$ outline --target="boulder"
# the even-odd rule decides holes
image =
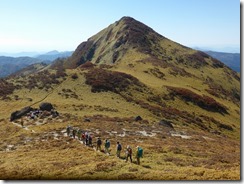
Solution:
[[[141,116],[137,116],[135,119],[135,121],[138,121],[142,120]]]
[[[174,128],[171,121],[165,120],[161,120],[159,123],[159,125],[169,128],[174,129]]]
[[[86,118],[85,117],[84,122],[90,122],[92,121],[88,118]]]
[[[52,111],[50,110],[54,109],[51,103],[45,102],[46,103],[41,103],[39,107],[41,109],[39,110],[46,111]]]
[[[28,113],[34,109],[28,106],[26,107],[25,107],[18,111],[16,111],[12,113],[11,112],[10,121],[13,121],[22,117],[23,116],[24,116]]]

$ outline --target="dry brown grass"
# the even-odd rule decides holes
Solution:
[[[0,146],[1,149],[0,154],[1,161],[0,166],[1,179],[86,179],[91,180],[102,179],[125,180],[227,180],[240,180],[240,145],[237,140],[233,140],[201,131],[196,132],[192,131],[185,132],[193,138],[187,139],[172,136],[162,127],[156,123],[149,127],[146,123],[131,121],[131,118],[126,119],[114,118],[101,116],[85,117],[90,118],[91,122],[85,122],[84,118],[62,115],[60,118],[52,120],[46,124],[40,125],[30,125],[27,130],[17,126],[4,120],[1,121],[2,126],[6,127],[0,131],[4,141]],[[94,138],[101,136],[103,140],[108,137],[111,141],[111,154],[109,157],[103,153],[97,152],[93,149],[80,144],[78,140],[66,137],[64,131],[68,123],[87,131],[93,134]],[[123,150],[128,143],[133,149],[133,163],[125,163],[124,160],[116,158],[116,141],[122,142]],[[138,144],[144,148],[144,158],[142,158],[140,167],[135,164],[135,148]],[[136,131],[144,131],[148,133],[156,131],[158,133],[153,137],[148,137]],[[14,145],[13,149],[6,151],[9,145]],[[119,136],[126,132],[124,137]],[[121,155],[125,156],[124,150]]]

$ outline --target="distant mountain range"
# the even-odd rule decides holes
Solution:
[[[68,51],[60,52],[56,50],[54,50],[43,54],[39,54],[36,52],[24,52],[12,54],[4,53],[0,53],[0,55],[2,54],[5,56],[0,56],[0,78],[5,77],[25,68],[26,67],[36,63],[42,63],[49,64],[58,58],[66,58],[70,56],[71,56],[74,51]],[[235,71],[240,73],[240,53],[229,53],[223,52],[207,51],[203,51],[214,58],[215,58],[219,60]],[[198,50],[202,50],[199,47]],[[13,57],[8,56],[10,55],[13,56]],[[18,57],[14,57],[15,56],[19,56]]]
[[[38,55],[36,55],[32,57],[26,56],[18,57],[0,56],[0,78],[2,78],[8,76],[33,64],[40,63],[50,64],[52,62],[56,59],[59,58],[64,58],[68,57],[72,55],[73,51],[59,52],[55,50],[44,54]],[[31,53],[25,53],[27,55],[31,55]],[[20,52],[19,54],[15,54],[17,55],[21,55]],[[34,53],[34,52],[32,53],[33,55]],[[23,55],[25,54],[23,53],[22,53]]]
[[[50,61],[51,62],[58,58],[64,58],[68,57],[72,55],[73,51],[57,52],[59,51],[53,50],[55,51],[51,51],[45,54],[39,55],[35,58],[42,60],[43,61],[49,62],[47,61]]]
[[[39,63],[42,62],[42,61],[36,58],[26,57],[20,57],[16,58],[12,57],[0,56],[0,78],[5,77],[11,74],[28,66],[35,63]]]
[[[41,53],[42,52],[22,52],[14,53],[4,52],[0,52],[0,56],[13,57],[35,57],[42,54],[45,54],[45,52]]]
[[[240,53],[231,53],[219,52],[209,51],[205,51],[205,53],[206,53],[213,57],[214,58],[215,58],[221,61],[226,65],[232,69],[237,72],[240,72]]]

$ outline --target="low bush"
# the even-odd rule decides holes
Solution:
[[[75,80],[76,78],[77,80],[78,76],[75,72],[75,74],[71,75],[71,78]]]
[[[188,72],[183,68],[182,68],[175,66],[171,66],[170,69],[169,73],[174,76],[181,75],[179,76],[188,77],[196,77],[194,75]]]
[[[25,80],[28,82],[23,86],[30,90],[34,88],[43,89],[47,90],[52,87],[50,86],[53,84],[58,84],[62,81],[59,80],[62,79],[66,76],[65,70],[61,68],[58,69],[57,68],[55,73],[51,73],[47,70],[42,71],[32,75],[28,76],[26,76]]]
[[[230,125],[225,124],[217,120],[212,117],[210,117],[202,115],[201,117],[207,121],[210,122],[215,123],[213,124],[217,125],[217,127],[221,129],[225,129],[231,131],[233,131],[233,127]]]
[[[85,63],[80,65],[80,68],[83,69],[94,68],[95,65],[91,62],[85,62]]]
[[[223,105],[219,103],[214,99],[208,96],[204,95],[202,95],[202,96],[195,93],[190,90],[184,88],[180,88],[167,86],[168,90],[170,91],[170,95],[175,96],[177,96],[184,100],[184,101],[191,102],[196,105],[204,109],[209,111],[223,113],[227,114],[227,108]]]
[[[0,97],[5,98],[7,97],[5,96],[12,94],[15,89],[15,86],[11,83],[3,79],[0,79]]]
[[[119,92],[124,91],[127,89],[131,86],[135,86],[143,87],[144,85],[136,78],[131,75],[120,72],[110,71],[99,68],[96,68],[89,70],[89,72],[85,74],[86,80],[86,84],[90,85],[92,87],[91,91],[94,92],[102,92],[111,91],[117,93],[121,93]]]
[[[189,63],[187,64],[191,64],[189,65],[195,68],[200,68],[204,66],[208,65],[208,64],[205,59],[209,58],[209,54],[208,56],[206,53],[199,51],[197,51],[197,52],[193,54],[187,55],[185,60]]]

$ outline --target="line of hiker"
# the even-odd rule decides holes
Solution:
[[[77,136],[77,139],[83,142],[83,144],[88,145],[86,146],[91,146],[91,147],[93,146],[92,141],[92,136],[87,132],[82,132],[82,130],[80,129],[74,128],[71,126],[67,126],[66,131],[68,137],[73,137],[75,139]]]
[[[92,141],[93,139],[91,135],[87,131],[83,131],[80,129],[74,128],[71,126],[67,126],[66,131],[68,137],[72,137],[75,139],[77,136],[77,139],[83,142],[83,144],[88,146],[93,147]],[[102,150],[102,141],[100,137],[98,137],[96,143],[96,148],[95,146],[96,151],[104,152],[105,154],[110,155],[110,143],[109,139],[106,139],[104,145],[104,150]],[[132,149],[128,144],[125,150],[125,161],[127,162],[129,158],[131,163],[132,163]],[[140,164],[140,158],[144,157],[143,156],[143,150],[141,147],[137,146],[136,149],[136,161],[139,166]],[[121,156],[122,146],[120,142],[117,142],[116,151],[116,156],[121,159],[122,158]]]

